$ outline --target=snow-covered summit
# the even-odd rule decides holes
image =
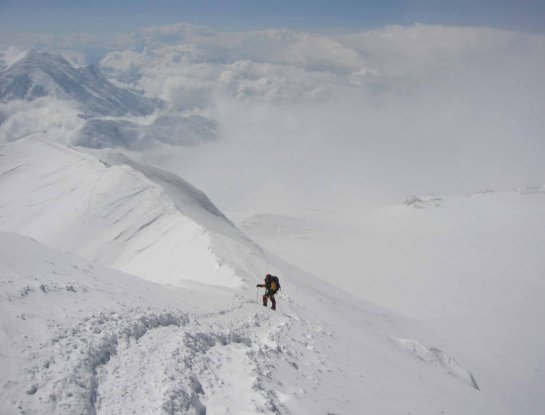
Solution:
[[[88,66],[77,68],[72,65],[62,56],[33,50],[28,53],[22,58],[1,70],[0,75],[0,100],[7,101],[15,99],[32,100],[46,96],[64,100],[72,100],[78,103],[86,114],[93,114],[119,116],[125,114],[142,115],[152,113],[155,106],[153,102],[130,91],[115,86],[107,79],[93,66]]]

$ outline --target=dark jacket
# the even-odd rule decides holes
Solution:
[[[273,278],[265,278],[265,284],[258,284],[257,287],[262,287],[266,288],[266,292],[265,294],[266,296],[270,296],[275,295],[278,290],[279,290],[279,286],[276,281],[273,280]]]

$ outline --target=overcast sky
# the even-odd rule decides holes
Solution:
[[[244,30],[283,27],[298,30],[327,31],[343,31],[366,30],[392,24],[409,25],[415,23],[467,26],[482,26],[528,32],[545,32],[545,0],[358,0],[91,0],[0,0],[0,33],[38,32],[56,34],[79,32],[102,34],[134,31],[142,27],[175,23],[181,21],[204,25],[219,30]]]

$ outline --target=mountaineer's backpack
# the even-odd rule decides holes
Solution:
[[[280,290],[281,288],[279,281],[279,278],[276,276],[271,275],[270,287],[272,291],[276,292]]]

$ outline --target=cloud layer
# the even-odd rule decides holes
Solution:
[[[501,188],[545,182],[545,168],[543,164],[545,120],[541,114],[545,104],[545,37],[491,29],[415,25],[407,27],[394,26],[350,35],[328,35],[279,29],[254,32],[215,32],[204,27],[182,24],[147,29],[115,40],[100,63],[109,76],[167,102],[168,111],[210,117],[218,121],[220,141],[178,151],[145,153],[144,157],[166,164],[202,188],[225,209],[279,207],[291,204],[333,206],[376,200],[400,200],[412,193],[461,193],[488,187]]]
[[[9,142],[31,136],[38,135],[46,137],[50,139],[70,144],[73,132],[82,127],[84,121],[79,116],[79,111],[71,103],[44,97],[31,102],[18,100],[5,103],[0,102],[0,142]]]

